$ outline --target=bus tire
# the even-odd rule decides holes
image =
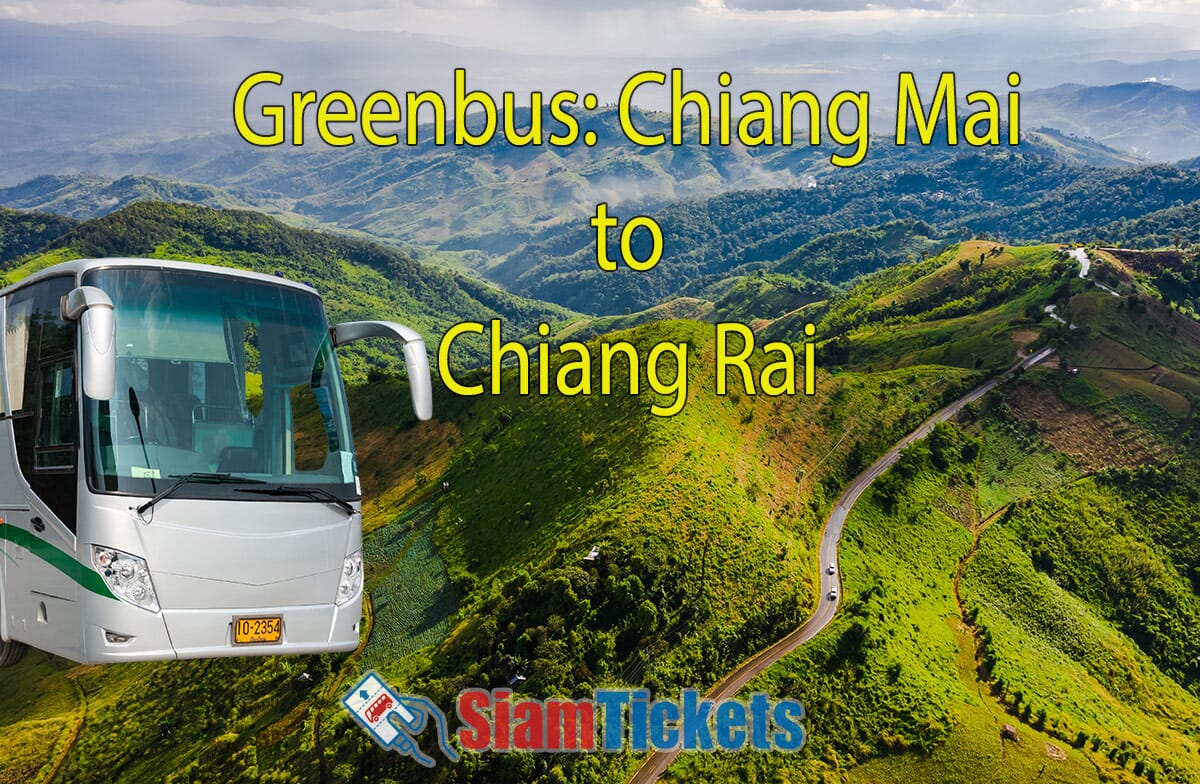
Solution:
[[[27,647],[25,644],[14,640],[15,641],[0,642],[0,667],[7,667],[17,664],[25,654]]]

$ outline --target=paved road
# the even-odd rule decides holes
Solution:
[[[758,653],[724,678],[708,693],[708,698],[718,700],[730,698],[761,672],[814,637],[834,619],[841,600],[839,567],[833,575],[829,574],[828,566],[837,562],[839,545],[845,521],[850,510],[864,491],[896,462],[905,448],[929,435],[936,425],[953,417],[965,406],[981,398],[1020,369],[1026,369],[1041,362],[1053,353],[1053,347],[1046,347],[1026,358],[1004,373],[986,382],[937,412],[918,428],[906,436],[850,483],[835,502],[825,526],[819,550],[820,578],[820,591],[817,609],[805,623],[766,649]],[[653,784],[675,759],[679,750],[653,752],[630,778],[630,784]],[[830,593],[836,586],[839,590],[837,599],[830,599]]]
[[[1073,257],[1081,263],[1081,269],[1078,277],[1082,279],[1087,279],[1090,272],[1091,260],[1084,248],[1075,248],[1067,252]],[[1119,298],[1120,294],[1112,289],[1098,282],[1093,280],[1092,283],[1112,296]]]
[[[1086,279],[1089,273],[1091,262],[1084,248],[1074,248],[1067,253],[1080,262],[1081,268],[1078,278]]]

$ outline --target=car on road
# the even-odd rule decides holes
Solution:
[[[836,586],[830,590],[829,595],[830,600],[836,600],[838,596],[838,590]]]
[[[830,562],[828,566],[828,575],[836,575],[836,565],[834,562]]]

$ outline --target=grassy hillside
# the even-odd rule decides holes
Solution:
[[[348,725],[334,699],[362,666],[376,666],[399,686],[442,700],[466,685],[503,685],[514,672],[527,676],[523,691],[537,696],[581,693],[601,683],[647,683],[663,688],[710,683],[717,674],[798,622],[812,602],[814,534],[830,497],[865,461],[961,385],[962,374],[930,368],[822,379],[818,396],[787,399],[713,395],[711,326],[667,321],[620,335],[642,347],[669,338],[693,345],[691,397],[683,413],[668,419],[651,416],[648,400],[622,395],[573,399],[506,396],[477,403],[439,399],[440,421],[410,427],[399,381],[357,388],[351,397],[368,505],[370,571],[372,632],[362,656],[69,668],[34,652],[16,669],[0,673],[0,681],[15,685],[39,667],[69,674],[84,696],[64,694],[56,711],[39,700],[39,714],[23,714],[8,727],[18,747],[50,725],[61,735],[85,704],[89,721],[63,761],[63,775],[75,780],[145,781],[156,771],[186,769],[173,780],[314,780],[321,769],[335,782],[367,775],[406,781],[428,780],[396,755],[386,754]],[[463,780],[532,781],[560,767],[573,781],[604,781],[629,763],[623,756],[542,761],[521,755],[470,756],[454,776]],[[581,560],[594,544],[602,549],[595,564]],[[416,619],[402,598],[429,609]],[[133,698],[142,701],[136,712],[115,710]],[[34,760],[53,759],[55,751],[44,746]],[[146,697],[143,683],[166,684]],[[174,704],[166,720],[159,699]],[[111,737],[137,736],[114,747]],[[169,736],[170,751],[154,751]],[[314,680],[297,684],[301,671]]]
[[[75,667],[34,652],[14,670],[0,670],[0,701],[10,752],[0,755],[0,782],[55,776],[61,781],[500,782],[620,782],[637,761],[625,755],[476,754],[431,773],[379,748],[348,720],[336,700],[364,669],[376,668],[401,690],[425,694],[446,707],[461,688],[505,686],[517,676],[525,696],[582,695],[602,684],[644,685],[659,692],[707,685],[803,620],[815,602],[815,547],[831,501],[856,473],[937,407],[1036,345],[1057,341],[1062,359],[1023,374],[917,445],[854,507],[842,541],[844,606],[835,624],[750,686],[803,701],[810,742],[800,754],[685,755],[670,772],[671,781],[931,782],[977,780],[980,770],[999,782],[1200,781],[1200,709],[1192,627],[1200,610],[1194,456],[1200,368],[1200,326],[1153,296],[1153,281],[1123,279],[1116,298],[1085,280],[1055,246],[1013,247],[971,240],[935,256],[874,273],[835,294],[777,272],[710,281],[686,307],[763,318],[763,331],[794,325],[805,310],[819,326],[817,394],[786,397],[715,394],[713,326],[695,320],[609,321],[603,340],[627,339],[642,352],[665,340],[689,345],[687,404],[672,418],[651,415],[654,394],[627,395],[628,371],[619,363],[612,396],[520,396],[508,367],[501,397],[460,398],[438,389],[433,422],[412,424],[404,381],[384,377],[350,391],[365,496],[368,608],[361,650],[335,657]],[[158,241],[223,249],[224,260],[320,259],[328,237],[266,229],[251,250],[239,246],[252,224],[187,224],[195,208],[173,208],[189,231]],[[1073,331],[1046,316],[1047,303],[1078,327]],[[1012,724],[1021,741],[1001,741],[1004,724]],[[341,256],[344,269],[365,261]]]
[[[1030,782],[1047,773],[1049,781],[1094,782],[1101,780],[1089,757],[1043,731],[1012,717],[978,677],[972,629],[961,619],[953,582],[958,563],[971,548],[973,526],[977,524],[974,491],[977,467],[963,456],[977,449],[977,442],[946,427],[938,451],[918,445],[893,470],[894,481],[867,494],[849,519],[842,546],[843,613],[816,640],[753,682],[751,689],[798,696],[807,708],[808,747],[799,755],[691,755],[673,768],[671,781],[801,781],[906,782],[963,781]],[[1019,725],[1020,743],[1004,743],[999,731],[1006,722]],[[1062,760],[1050,757],[1047,744],[1052,745]],[[953,464],[939,470],[939,458]]]
[[[915,447],[869,491],[850,516],[842,542],[843,613],[828,630],[747,688],[799,696],[808,709],[809,746],[799,755],[684,755],[667,780],[896,782],[989,781],[1138,782],[1200,782],[1200,708],[1193,615],[1200,606],[1197,560],[1196,426],[1194,406],[1173,411],[1139,388],[1103,389],[1065,369],[1077,359],[1135,342],[1171,311],[1152,300],[1117,322],[1077,306],[1074,313],[1100,316],[1064,344],[1068,365],[1041,367],[966,410],[960,420]],[[1187,363],[1200,341],[1179,329],[1172,341],[1160,340],[1161,375],[1150,388],[1192,380]],[[1010,725],[1020,740],[1004,739],[1003,726]],[[1093,300],[1090,291],[1072,299]]]
[[[773,267],[780,272],[805,275],[835,284],[843,284],[857,277],[907,261],[914,261],[939,252],[953,239],[966,239],[961,232],[944,234],[921,221],[890,221],[879,226],[822,235],[782,257]]]

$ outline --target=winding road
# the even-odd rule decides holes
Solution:
[[[1069,250],[1067,253],[1081,263],[1081,268],[1079,278],[1084,279],[1088,279],[1092,262],[1084,248],[1080,247]],[[1092,279],[1092,284],[1114,297],[1121,296],[1118,292]]]
[[[841,602],[840,590],[836,599],[830,598],[833,590],[840,587],[840,567],[833,575],[829,574],[828,565],[837,563],[839,545],[845,521],[851,509],[866,489],[898,460],[904,449],[929,435],[935,426],[957,415],[963,408],[979,399],[1020,370],[1027,369],[1043,361],[1054,352],[1054,347],[1046,347],[1023,359],[1007,371],[989,380],[937,412],[921,425],[898,442],[873,464],[853,479],[835,502],[825,525],[819,550],[820,588],[817,609],[804,624],[770,646],[756,654],[716,684],[706,697],[713,700],[728,699],[737,693],[754,677],[814,637],[834,619]],[[653,752],[631,777],[630,784],[650,784],[657,781],[679,754],[679,749]]]

